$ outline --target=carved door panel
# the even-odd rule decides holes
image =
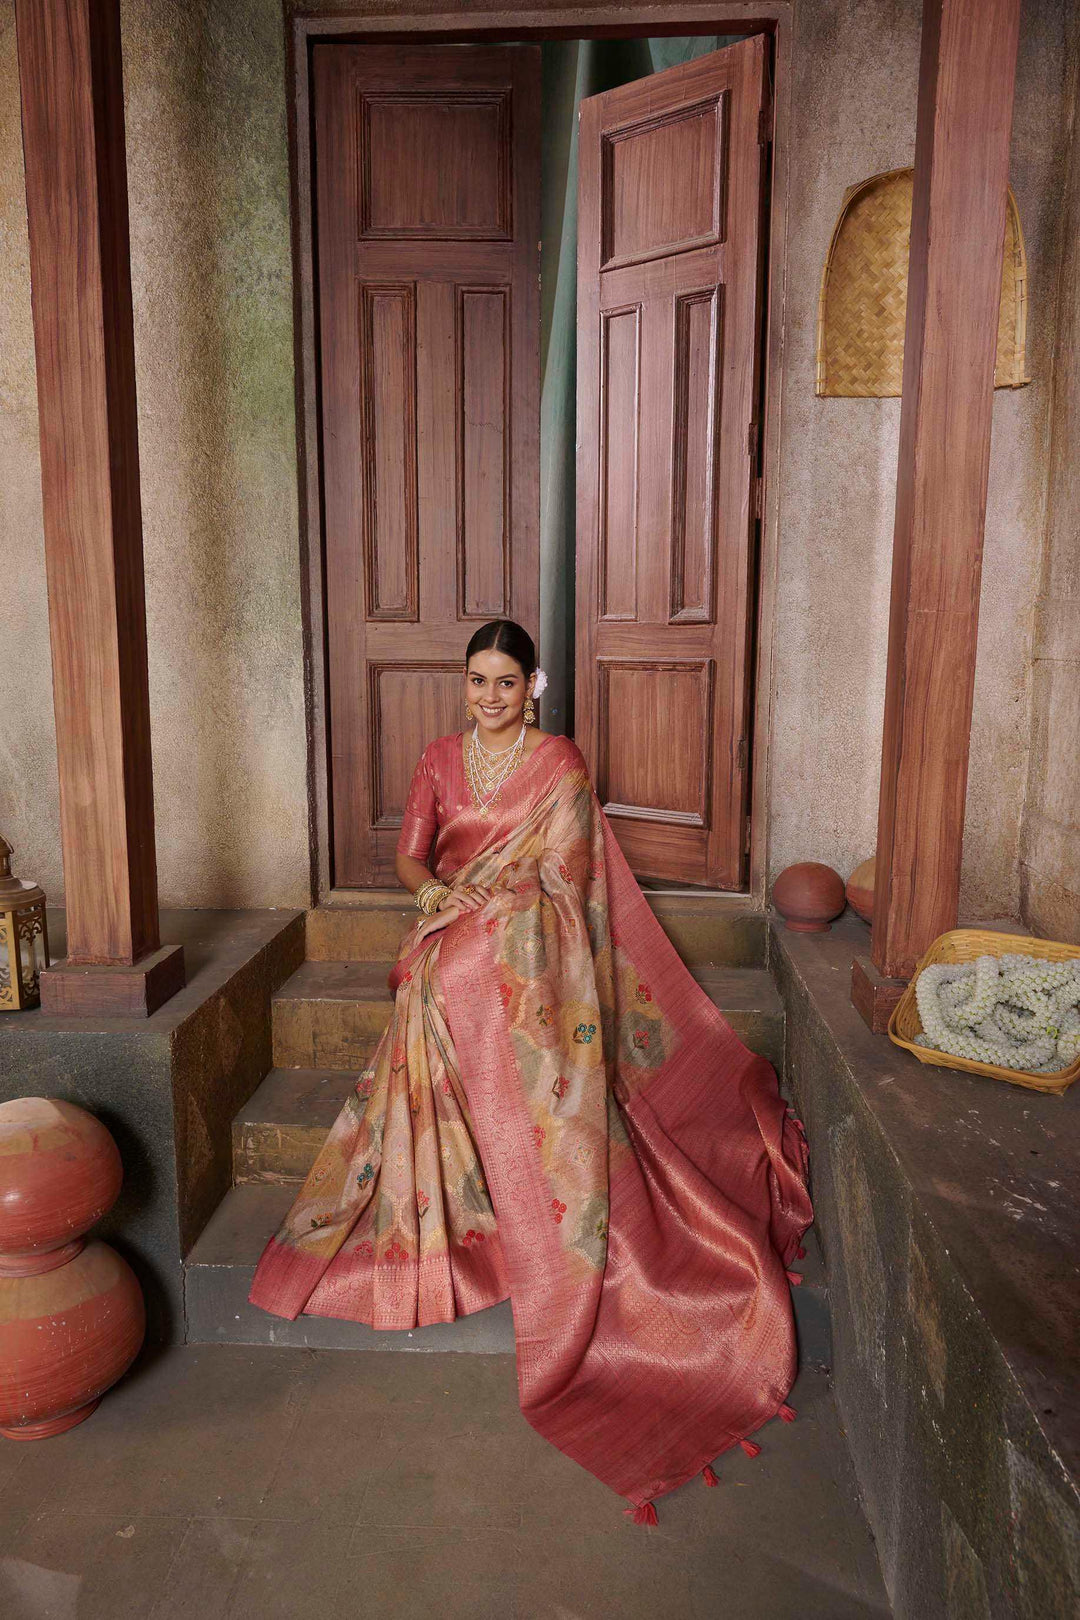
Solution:
[[[757,492],[760,284],[767,60],[765,39],[757,37],[583,102],[579,134],[577,736],[621,845],[639,876],[735,889],[743,885],[746,849],[754,500]]]
[[[538,613],[539,353],[539,51],[534,47],[354,45],[332,43],[314,49],[315,161],[333,878],[339,888],[392,882],[394,852],[411,769],[426,742],[463,724],[459,673],[468,639],[479,623],[505,614],[535,629]]]

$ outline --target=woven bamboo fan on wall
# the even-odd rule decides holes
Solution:
[[[818,316],[816,393],[820,396],[889,397],[901,395],[913,181],[913,169],[906,168],[876,175],[848,190],[832,235],[822,278]],[[1010,187],[1007,206],[1001,302],[999,312],[995,387],[1019,387],[1030,381],[1026,374],[1026,255],[1016,202]]]

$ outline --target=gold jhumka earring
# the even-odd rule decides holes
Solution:
[[[524,724],[531,725],[535,723],[536,716],[531,695],[526,700],[524,708]]]
[[[471,721],[475,719],[475,717],[470,705],[466,703],[465,713],[467,720]]]

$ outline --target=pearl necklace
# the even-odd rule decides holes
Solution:
[[[497,801],[503,787],[523,756],[526,728],[524,723],[515,743],[507,749],[496,751],[488,749],[479,739],[478,726],[474,727],[466,755],[468,784],[479,813],[485,817]]]

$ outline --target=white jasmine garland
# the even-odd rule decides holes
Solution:
[[[1053,962],[1009,952],[998,959],[986,954],[969,963],[931,964],[919,975],[915,989],[922,1029],[916,1043],[984,1064],[1032,1072],[1054,1073],[1069,1066],[1080,1053],[1080,960]]]
[[[537,699],[545,689],[548,683],[548,678],[546,672],[539,668],[535,672],[535,679],[532,696]]]

